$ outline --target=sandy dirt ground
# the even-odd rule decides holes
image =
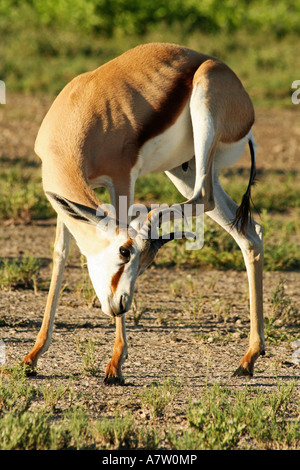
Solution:
[[[31,379],[39,384],[51,382],[66,383],[72,378],[72,385],[93,417],[98,418],[115,415],[116,410],[130,411],[140,423],[146,423],[150,415],[141,405],[139,394],[153,383],[163,383],[165,377],[182,383],[181,389],[174,402],[167,407],[163,416],[164,424],[182,429],[187,426],[185,411],[190,401],[199,401],[207,385],[216,382],[236,390],[247,386],[272,391],[277,389],[279,383],[288,384],[292,380],[299,380],[299,366],[292,363],[293,348],[290,339],[278,343],[267,342],[265,356],[257,360],[254,378],[231,377],[247,349],[249,329],[247,278],[245,272],[206,270],[182,268],[161,268],[157,262],[138,279],[135,296],[138,310],[143,312],[137,325],[132,310],[126,315],[129,356],[123,367],[125,387],[108,387],[103,382],[105,368],[111,356],[116,331],[111,319],[103,315],[97,303],[91,308],[76,292],[76,286],[82,279],[80,253],[73,242],[64,277],[64,287],[57,311],[51,348],[39,361],[38,375]],[[40,326],[48,292],[45,287],[35,292],[30,290],[0,291],[0,315],[6,324],[0,330],[0,338],[6,343],[7,364],[12,364],[27,354],[33,345]],[[254,132],[259,146],[258,168],[299,169],[300,127],[296,112],[292,110],[258,110]],[[48,98],[7,96],[8,111],[0,110],[0,146],[3,159],[11,159],[12,165],[16,159],[23,158],[33,162],[38,161],[33,151],[33,144],[38,127],[49,104]],[[40,273],[40,282],[49,280],[51,272],[51,254],[55,233],[55,220],[36,221],[29,225],[6,223],[0,225],[0,257],[4,258],[30,254],[44,260]],[[264,276],[264,303],[266,315],[270,314],[272,292],[282,279],[287,293],[300,312],[300,272],[266,272]],[[82,360],[76,345],[75,337],[81,341],[92,338],[96,348],[98,374],[92,376],[84,374]],[[193,288],[173,289],[180,278]],[[195,304],[201,298],[201,313],[192,311],[191,305]],[[299,387],[294,395],[295,405],[300,399]],[[248,164],[245,156],[240,165]]]

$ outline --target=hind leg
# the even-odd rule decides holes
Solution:
[[[242,250],[248,276],[250,305],[250,328],[249,349],[242,359],[239,366],[234,375],[253,375],[254,365],[257,358],[264,353],[265,346],[264,339],[263,310],[263,254],[262,227],[251,219],[246,227],[245,234],[240,233],[236,228],[232,228],[231,223],[234,218],[238,207],[225,192],[221,186],[217,176],[214,177],[214,185],[215,209],[207,214],[232,236]]]
[[[204,204],[204,211],[212,210],[214,205],[212,178],[212,168],[218,140],[215,130],[215,124],[211,113],[206,103],[206,96],[205,91],[201,85],[195,85],[193,90],[190,104],[190,108],[193,131],[195,158],[195,176],[193,194],[186,203],[193,203]]]
[[[208,59],[200,65],[193,78],[193,89],[190,104],[194,141],[196,172],[194,191],[190,202],[203,203],[205,211],[212,210],[214,206],[213,191],[214,187],[212,178],[213,164],[217,146],[219,142],[231,144],[238,141],[248,134],[254,122],[254,110],[250,99],[238,78],[229,67],[216,59]]]
[[[250,220],[244,235],[231,225],[235,217],[238,206],[232,200],[225,192],[221,186],[216,174],[213,181],[214,183],[214,193],[215,209],[206,213],[231,235],[235,240],[241,249],[243,254],[248,275],[250,304],[250,332],[249,349],[241,361],[239,368],[236,370],[235,375],[252,375],[255,361],[259,355],[264,353],[263,299],[263,253],[262,230],[260,225]],[[184,169],[179,167],[166,173],[177,188],[185,197],[189,198],[193,192],[195,177],[195,162],[193,158]],[[223,156],[228,157],[223,151]]]

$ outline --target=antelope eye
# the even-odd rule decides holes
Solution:
[[[119,250],[119,251],[121,255],[125,260],[129,260],[130,256],[130,254],[131,254],[129,249],[127,248],[125,248],[121,246]]]

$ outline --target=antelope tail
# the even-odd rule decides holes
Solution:
[[[239,232],[244,234],[249,221],[251,217],[251,205],[252,201],[251,196],[251,188],[255,182],[256,172],[255,150],[254,147],[254,140],[250,136],[248,143],[250,151],[251,159],[251,167],[249,181],[247,189],[243,197],[240,205],[237,209],[235,218],[232,222],[232,227],[236,227]]]

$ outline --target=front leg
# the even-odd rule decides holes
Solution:
[[[23,360],[23,364],[25,367],[28,375],[35,375],[38,358],[45,352],[48,350],[51,340],[55,314],[61,286],[65,264],[68,256],[70,239],[70,233],[65,225],[58,216],[57,221],[56,236],[53,255],[53,268],[50,287],[48,295],[43,321],[34,346],[28,355],[27,354]]]
[[[116,317],[116,338],[115,340],[112,358],[106,368],[106,372],[105,376],[104,383],[108,385],[124,385],[124,380],[121,369],[122,365],[128,356],[128,350],[126,336],[125,315],[123,315]]]

